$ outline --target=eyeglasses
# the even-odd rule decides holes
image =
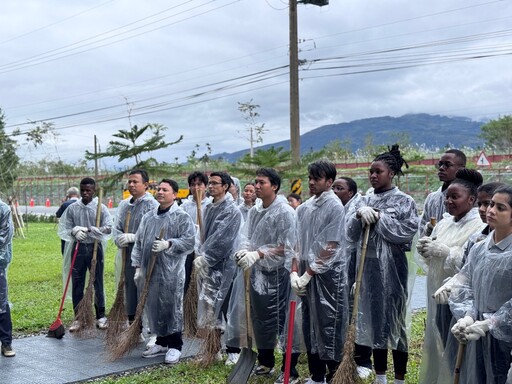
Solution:
[[[461,166],[457,164],[456,164],[446,161],[447,162],[440,161],[436,164],[435,165],[436,169],[439,169],[444,166],[445,168],[449,168],[457,166]]]
[[[211,181],[210,182],[209,180],[208,185],[215,186],[217,186],[222,184],[221,182]]]

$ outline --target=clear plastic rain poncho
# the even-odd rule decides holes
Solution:
[[[291,288],[289,278],[291,259],[295,255],[296,235],[296,218],[295,211],[288,204],[285,198],[279,195],[267,208],[263,207],[262,201],[258,200],[253,208],[249,211],[247,220],[244,225],[242,239],[239,249],[262,252],[265,257],[257,260],[251,268],[250,279],[250,289],[251,315],[255,340],[258,348],[267,349],[275,348],[278,336],[283,337]],[[230,306],[228,314],[227,345],[245,347],[246,334],[244,274],[242,269],[238,268],[230,300]],[[280,339],[283,346],[284,340]]]
[[[472,316],[474,320],[490,319],[489,330],[485,336],[476,341],[469,341],[466,347],[464,359],[461,370],[460,383],[475,384],[495,383],[499,384],[510,383],[506,380],[507,372],[511,363],[512,340],[512,234],[495,245],[494,235],[492,231],[487,239],[473,246],[470,252],[467,263],[460,272],[463,284],[451,292],[449,302],[454,316],[458,319],[468,315]]]
[[[183,330],[183,294],[185,278],[185,265],[186,255],[190,253],[194,246],[195,238],[195,227],[190,216],[174,203],[167,212],[158,215],[158,208],[151,211],[144,215],[136,234],[136,241],[131,256],[132,266],[140,266],[143,278],[141,286],[145,284],[147,270],[152,257],[157,257],[150,281],[145,309],[151,331],[158,336],[166,336]],[[151,250],[154,240],[159,238],[163,229],[162,239],[172,242],[170,248],[158,253],[153,253]]]
[[[66,281],[70,268],[71,261],[76,244],[75,239],[71,234],[72,229],[76,226],[80,226],[89,228],[96,226],[96,216],[98,204],[98,199],[96,196],[92,201],[85,205],[81,199],[69,206],[64,212],[59,221],[58,228],[58,234],[60,238],[66,242],[63,263],[63,286],[65,286]],[[107,241],[111,238],[112,234],[113,219],[107,207],[102,203],[99,231],[95,231],[87,232],[87,238],[82,242],[90,244],[97,240],[101,243],[103,254],[106,255]],[[68,296],[72,291],[72,280],[70,280],[70,286],[68,290]]]
[[[198,279],[198,290],[199,294],[198,309],[198,324],[199,328],[212,327],[220,327],[220,317],[221,309],[234,277],[236,266],[233,256],[239,245],[242,220],[241,214],[231,195],[227,193],[222,201],[208,205],[203,214],[203,225],[202,229],[203,241],[196,250],[196,257],[203,255],[208,266],[207,278]]]
[[[349,300],[349,288],[347,282],[347,243],[345,239],[343,226],[345,213],[342,203],[332,190],[324,192],[318,197],[312,197],[297,208],[298,226],[298,255],[300,262],[299,275],[305,272],[308,267],[315,273],[306,288],[306,295],[303,299],[303,327],[304,339],[308,352],[319,354],[319,359],[341,361],[346,330],[348,324]]]
[[[407,323],[409,309],[408,302],[409,288],[408,290],[409,274],[414,275],[416,271],[411,269],[406,254],[410,249],[412,240],[417,232],[420,220],[417,214],[416,204],[411,197],[395,187],[388,191],[363,197],[364,204],[377,210],[381,213],[379,220],[371,227],[360,291],[359,311],[356,327],[356,343],[365,346],[377,349],[390,349],[408,352],[408,340]],[[351,241],[359,241],[358,260],[361,253],[361,241],[363,233],[362,222],[353,214],[348,222],[347,233]]]
[[[419,229],[419,238],[423,237],[424,233],[424,229],[425,225],[429,222],[431,218],[435,218],[437,222],[441,221],[446,210],[445,204],[446,196],[447,189],[442,190],[442,186],[437,190],[429,194],[426,199],[424,203],[424,208]]]
[[[1,201],[0,202],[0,314],[5,313],[9,304],[8,301],[8,289],[7,284],[6,269],[12,258],[12,239],[14,231],[11,210],[8,205]]]
[[[193,221],[196,225],[198,223],[197,218],[197,205],[195,200],[194,200],[192,195],[189,195],[187,199],[182,203],[181,208],[190,215],[193,220]],[[201,209],[202,216],[203,218],[204,214],[207,204],[208,205],[212,202],[212,198],[210,197],[206,197],[206,196],[202,199],[201,204]]]
[[[453,375],[448,368],[448,374],[439,368],[447,362],[443,356],[448,338],[451,337],[450,328],[452,317],[448,305],[442,304],[437,304],[432,296],[444,283],[447,279],[453,276],[460,270],[465,249],[464,245],[472,234],[480,232],[485,226],[479,216],[477,208],[472,208],[463,218],[456,222],[451,214],[445,213],[442,220],[437,223],[431,235],[432,239],[449,247],[450,251],[446,258],[432,257],[425,259],[420,256],[418,261],[425,271],[427,275],[427,315],[425,335],[422,357],[422,363],[420,371],[421,382],[426,384],[431,383],[453,382]]]
[[[116,211],[116,215],[113,230],[113,237],[115,243],[117,239],[123,233],[136,233],[142,218],[147,212],[157,208],[159,204],[151,193],[147,192],[142,196],[131,203],[132,197],[126,199],[121,201]],[[130,273],[126,272],[125,277],[129,277],[131,281],[125,280],[125,292],[125,303],[128,314],[135,314],[137,303],[135,284],[133,280],[133,270]],[[127,247],[118,249],[115,261],[115,268],[116,286],[119,281],[122,267],[122,260],[123,248],[125,253],[125,271],[133,268],[131,265],[131,254],[133,249],[134,243],[130,243]],[[125,232],[125,223],[128,212],[130,212],[130,219],[128,225],[128,230]]]

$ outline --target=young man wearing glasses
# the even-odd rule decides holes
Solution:
[[[430,219],[434,218],[439,222],[442,218],[446,210],[444,205],[447,188],[455,178],[456,171],[461,168],[465,168],[466,164],[466,156],[462,151],[455,149],[448,149],[443,155],[435,166],[438,171],[437,175],[439,179],[443,184],[438,190],[429,194],[425,200],[423,213],[420,226],[420,238],[424,236],[430,236],[433,229],[433,227],[430,223]]]

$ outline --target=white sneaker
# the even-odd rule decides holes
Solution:
[[[225,364],[226,366],[230,366],[235,365],[238,361],[240,354],[238,353],[229,353],[228,352],[227,357]]]
[[[312,378],[310,378],[304,383],[307,384],[326,384],[325,378],[324,381],[320,382],[312,380]]]
[[[79,322],[75,320],[72,324],[69,329],[69,332],[75,332],[79,330],[81,326],[80,322]]]
[[[359,377],[359,378],[364,379],[368,378],[372,373],[372,369],[365,367],[361,366],[357,366],[357,373]]]
[[[102,330],[107,329],[108,325],[107,322],[107,318],[105,317],[101,317],[101,318],[96,320],[96,324],[97,328]]]
[[[155,345],[157,337],[156,335],[152,335],[154,336],[150,336],[148,343],[146,345],[146,349],[148,349]]]
[[[173,348],[170,348],[166,354],[164,363],[165,362],[167,364],[175,364],[179,362],[181,355],[181,351],[178,350]]]
[[[142,353],[142,357],[146,358],[150,358],[162,355],[166,355],[167,351],[168,353],[168,348],[155,344]]]

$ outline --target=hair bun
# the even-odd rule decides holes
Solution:
[[[464,168],[462,168],[457,171],[455,175],[456,179],[459,179],[467,181],[473,184],[478,187],[483,184],[483,178],[481,174],[477,171],[472,169]]]

